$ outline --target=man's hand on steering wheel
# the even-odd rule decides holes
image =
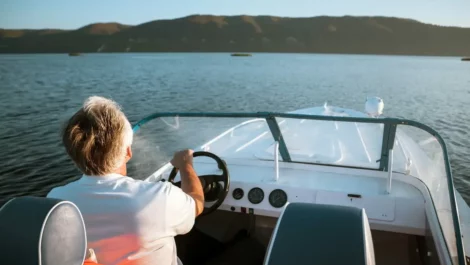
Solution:
[[[171,160],[171,164],[178,169],[182,169],[188,166],[191,166],[192,168],[193,162],[193,155],[194,151],[189,149],[187,149],[175,153],[173,159]]]
[[[167,180],[177,185],[181,184],[182,190],[195,199],[197,205],[199,201],[204,208],[204,199],[209,202],[214,202],[212,206],[205,208],[201,215],[206,215],[216,210],[223,202],[228,193],[230,181],[228,170],[225,162],[219,157],[212,153],[202,151],[198,152],[194,152],[191,150],[186,150],[177,152],[171,162],[174,167],[171,172]],[[197,157],[200,156],[204,156],[212,158],[216,161],[218,166],[222,171],[222,175],[202,175],[198,177],[195,173],[192,165],[193,157]],[[174,181],[179,169],[182,183],[175,183]]]
[[[193,150],[183,150],[175,153],[171,163],[174,167],[173,170],[179,169],[181,178],[180,186],[183,191],[194,199],[195,203],[195,215],[197,216],[203,213],[204,207],[204,195],[200,180],[197,175],[192,166],[193,154]]]

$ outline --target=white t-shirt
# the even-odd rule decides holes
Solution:
[[[187,233],[192,229],[195,219],[195,200],[179,188],[167,182],[150,182],[137,180],[117,174],[110,175],[97,177],[83,175],[81,179],[61,187],[54,188],[47,197],[56,198],[71,201],[77,205],[83,215],[87,234],[88,248],[92,248],[95,252],[99,263],[106,265],[135,265],[178,264],[174,236]]]

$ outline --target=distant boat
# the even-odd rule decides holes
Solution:
[[[233,56],[243,56],[248,57],[253,56],[251,54],[247,53],[234,53],[230,55]]]
[[[460,60],[464,61],[470,61],[470,57],[465,57]]]
[[[73,53],[69,53],[69,56],[79,56],[82,54],[75,52],[71,52]]]

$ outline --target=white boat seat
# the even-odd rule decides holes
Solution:
[[[6,203],[0,210],[0,254],[1,264],[29,265],[82,265],[84,261],[86,249],[86,235],[85,228],[82,216],[78,208],[71,202],[54,199],[39,197],[28,197],[23,197],[15,198]]]
[[[278,221],[269,244],[264,263],[265,265],[296,264],[334,265],[355,264],[375,264],[375,260],[371,232],[365,211],[359,208],[342,206],[301,203],[290,203],[284,210]]]

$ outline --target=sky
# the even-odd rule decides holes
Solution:
[[[134,25],[158,19],[170,19],[195,14],[234,15],[267,15],[293,17],[309,17],[322,15],[335,16],[351,15],[356,16],[390,16],[415,19],[425,23],[450,26],[470,27],[470,0],[286,0],[168,0],[164,1],[158,0],[78,0],[74,1],[66,0],[0,0],[0,28],[17,29],[35,29],[48,28],[75,29],[95,22],[118,22],[123,24]]]

